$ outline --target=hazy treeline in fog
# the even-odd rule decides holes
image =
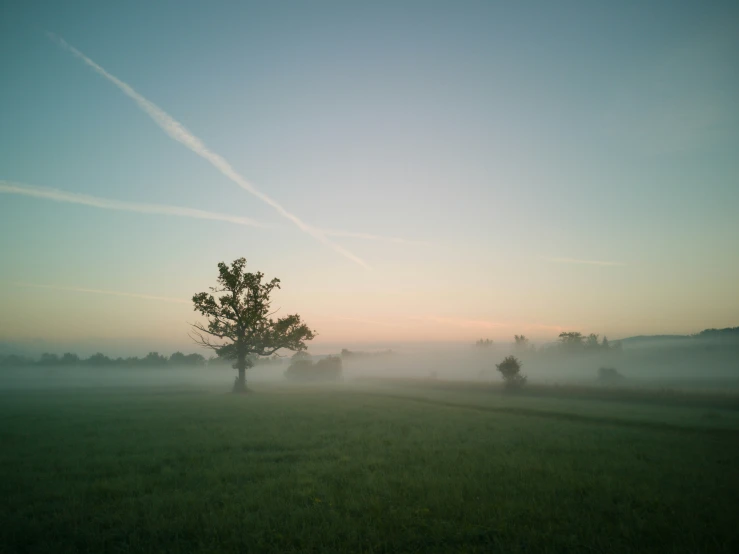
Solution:
[[[522,362],[522,372],[531,380],[541,383],[553,383],[562,381],[595,383],[602,382],[603,369],[615,369],[624,379],[623,384],[640,385],[652,382],[666,384],[691,384],[692,380],[697,384],[708,385],[709,381],[724,382],[728,379],[739,380],[739,327],[719,330],[710,329],[694,335],[661,337],[636,337],[613,341],[593,333],[562,332],[556,341],[536,345],[524,336],[517,334],[512,342],[499,342],[488,339],[481,339],[470,345],[447,345],[437,348],[429,347],[371,357],[343,356],[345,376],[411,377],[471,380],[500,380],[495,364],[508,355],[515,355]]]
[[[413,378],[494,382],[502,380],[495,365],[511,354],[521,361],[522,372],[531,382],[541,384],[567,382],[637,386],[648,384],[699,386],[739,384],[739,327],[723,329],[708,329],[693,335],[639,336],[613,341],[594,333],[564,332],[554,342],[535,344],[523,335],[514,335],[513,341],[505,342],[482,338],[471,344],[434,344],[406,345],[398,350],[361,351],[344,348],[335,354],[315,356],[303,351],[289,356],[253,357],[250,379],[276,381],[287,379],[296,382],[350,380],[358,378]],[[14,354],[0,355],[0,378],[7,384],[11,377],[29,383],[42,377],[45,384],[60,383],[67,378],[70,383],[83,383],[88,379],[97,383],[120,384],[150,384],[159,378],[164,383],[173,376],[172,369],[176,369],[177,378],[198,383],[225,380],[224,374],[232,372],[233,361],[213,356],[208,358],[196,353],[185,354],[178,351],[168,357],[153,351],[142,357],[109,357],[99,352],[85,358],[69,352],[61,354],[45,353],[36,358]]]
[[[135,356],[123,358],[124,357],[111,358],[99,352],[83,359],[75,353],[68,352],[61,355],[50,353],[44,353],[37,359],[15,354],[0,356],[0,367],[36,366],[45,367],[75,367],[79,366],[96,367],[116,366],[121,367],[143,367],[147,368],[169,366],[205,366],[206,360],[202,355],[195,353],[185,355],[181,352],[176,352],[167,357],[156,352],[152,352],[141,358]]]

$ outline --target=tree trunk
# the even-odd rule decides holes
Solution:
[[[246,359],[246,355],[239,353],[236,367],[238,370],[238,376],[235,380],[233,390],[234,393],[243,393],[247,392],[246,385],[245,373],[247,366]]]

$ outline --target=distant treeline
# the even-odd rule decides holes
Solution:
[[[507,342],[498,346],[489,339],[479,339],[473,347],[481,353],[487,365],[480,374],[491,376],[493,364],[507,354],[512,354],[520,359],[529,374],[583,376],[598,369],[598,382],[606,384],[616,384],[625,378],[681,376],[724,377],[737,375],[739,368],[739,328],[724,329],[709,329],[693,335],[633,338],[611,341],[594,333],[586,334],[574,331],[560,333],[557,341],[534,348],[525,336],[515,335],[513,345]]]
[[[624,344],[671,342],[679,341],[687,346],[702,345],[709,341],[725,343],[739,343],[739,327],[718,329],[706,329],[698,333],[687,335],[645,335],[630,337],[616,341],[609,341],[605,335],[601,340],[599,335],[594,333],[586,334],[574,331],[562,332],[555,343],[544,345],[538,349],[550,353],[557,350],[568,353],[592,351],[606,351],[621,350]],[[537,350],[524,335],[514,335],[514,349],[520,352],[532,352]],[[478,339],[473,346],[483,349],[496,347],[494,341],[490,339]]]
[[[97,353],[86,358],[81,358],[75,353],[65,353],[61,356],[50,353],[43,353],[39,359],[16,355],[0,356],[0,367],[16,367],[23,366],[54,367],[141,367],[145,368],[175,366],[184,366],[201,367],[206,365],[206,359],[201,354],[184,354],[180,352],[176,352],[167,357],[156,352],[151,352],[142,358],[136,357],[125,357],[111,358],[101,353]]]
[[[620,341],[610,342],[605,335],[601,340],[598,334],[591,333],[587,335],[580,332],[571,331],[560,333],[557,343],[543,346],[538,350],[550,353],[554,350],[558,350],[567,353],[572,353],[590,351],[590,352],[617,351],[623,348]],[[514,335],[514,350],[520,353],[531,353],[536,352],[536,348],[525,335]],[[492,349],[495,345],[494,341],[490,339],[480,339],[473,345],[477,348],[484,349]]]
[[[687,343],[697,343],[703,341],[710,340],[720,342],[739,342],[739,327],[732,327],[728,328],[718,329],[713,328],[704,330],[698,333],[687,335],[643,335],[626,338],[622,342],[629,343],[655,342],[662,341],[683,341]]]
[[[726,338],[739,339],[739,327],[729,328],[717,329],[713,328],[704,330],[694,335],[691,335],[692,338]]]

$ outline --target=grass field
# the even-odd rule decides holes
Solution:
[[[0,392],[0,548],[4,552],[600,552],[739,552],[739,411],[727,404],[688,406],[637,401],[609,402],[599,399],[502,395],[498,392],[381,384],[327,388],[254,385],[255,392],[242,397],[203,387],[12,391]]]

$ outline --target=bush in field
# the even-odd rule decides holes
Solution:
[[[620,383],[625,380],[625,377],[621,374],[614,368],[608,367],[600,367],[598,371],[598,379],[600,383],[607,384],[616,384]]]
[[[306,351],[302,350],[304,351],[299,351],[295,352],[291,358],[292,362],[305,361],[310,361],[312,358],[310,354]]]
[[[520,373],[521,365],[520,361],[516,357],[511,355],[504,358],[500,364],[496,364],[496,367],[503,377],[506,388],[511,389],[520,389],[526,384],[527,378]]]
[[[289,367],[285,372],[285,376],[288,380],[297,381],[333,381],[337,380],[341,377],[342,369],[342,362],[340,357],[336,356],[329,356],[314,363],[309,358],[301,357],[294,357]]]
[[[298,359],[291,362],[284,374],[287,379],[295,381],[300,381],[311,380],[310,378],[315,367],[313,363],[310,359]]]

